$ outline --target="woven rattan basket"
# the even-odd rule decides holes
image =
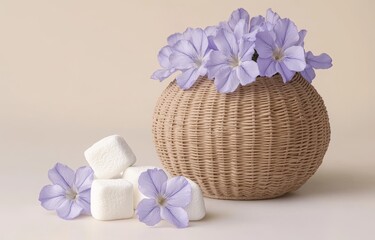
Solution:
[[[328,146],[330,138],[330,129],[328,115],[322,99],[313,86],[297,73],[291,82],[284,84],[280,76],[276,74],[273,78],[260,77],[252,84],[240,87],[234,92],[230,94],[222,94],[218,93],[212,81],[202,77],[190,90],[181,90],[174,81],[165,89],[157,103],[153,120],[153,132],[156,148],[163,165],[172,175],[183,175],[198,183],[207,197],[222,199],[261,199],[278,197],[288,192],[296,190],[313,175],[321,163]]]

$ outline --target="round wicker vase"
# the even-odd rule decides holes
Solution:
[[[280,76],[276,74],[273,78],[260,77],[252,84],[239,87],[235,92],[228,94],[221,94],[217,92],[213,81],[201,77],[190,90],[181,90],[174,81],[165,89],[157,103],[153,119],[153,130],[154,140],[158,154],[165,168],[173,175],[182,175],[189,178],[198,183],[206,197],[222,199],[262,199],[278,197],[288,192],[296,190],[312,176],[320,165],[328,146],[330,138],[330,129],[328,116],[323,100],[314,88],[300,74],[296,74],[291,82],[284,84]]]

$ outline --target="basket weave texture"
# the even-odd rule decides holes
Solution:
[[[302,78],[300,74],[296,74],[291,82],[284,84],[280,76],[276,74],[273,78],[260,77],[252,84],[245,86],[241,86],[234,92],[230,94],[222,94],[218,93],[212,81],[205,78],[199,79],[195,85],[188,90],[181,90],[174,81],[170,83],[158,100],[153,119],[153,134],[157,152],[165,168],[173,175],[182,175],[189,178],[198,183],[206,197],[222,199],[240,199],[244,200],[274,198],[297,189],[307,181],[316,171],[320,165],[328,146],[330,138],[330,128],[328,116],[323,100],[311,84]]]

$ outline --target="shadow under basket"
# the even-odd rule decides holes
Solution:
[[[279,74],[269,78],[259,76],[255,82],[246,86],[240,86],[235,92],[228,94],[222,94],[218,93],[212,80],[202,77],[188,90],[182,90],[177,86],[175,81],[171,82],[159,98],[153,117],[153,133],[156,149],[163,165],[172,175],[182,175],[191,179],[199,184],[205,196],[210,198],[246,200],[274,198],[298,189],[302,185],[315,173],[322,161],[330,140],[330,128],[328,116],[323,100],[312,85],[307,82],[299,73],[288,83],[284,84]]]

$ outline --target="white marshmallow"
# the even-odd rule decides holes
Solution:
[[[134,212],[133,207],[133,187],[131,183],[123,179],[98,179],[93,181],[91,189],[91,213],[94,218],[98,220],[114,220],[118,219],[131,218]]]
[[[97,178],[114,178],[118,176],[128,167],[134,164],[136,160],[135,156],[131,149],[126,142],[122,137],[117,135],[106,137],[94,144],[84,152],[85,157],[87,161],[92,168]]]
[[[139,177],[141,174],[149,169],[155,169],[153,168],[162,169],[154,166],[133,166],[126,169],[123,175],[123,179],[124,179],[132,183],[134,192],[133,194],[134,198],[133,204],[134,202],[134,208],[135,210],[137,206],[140,201],[146,197],[139,191],[138,186],[138,181]],[[164,170],[168,177],[169,177],[169,174]]]
[[[191,203],[184,209],[188,212],[189,220],[195,221],[193,220],[200,220],[205,217],[206,211],[205,204],[202,192],[198,184],[187,178],[186,178],[190,184],[191,185],[192,193],[192,198]]]

